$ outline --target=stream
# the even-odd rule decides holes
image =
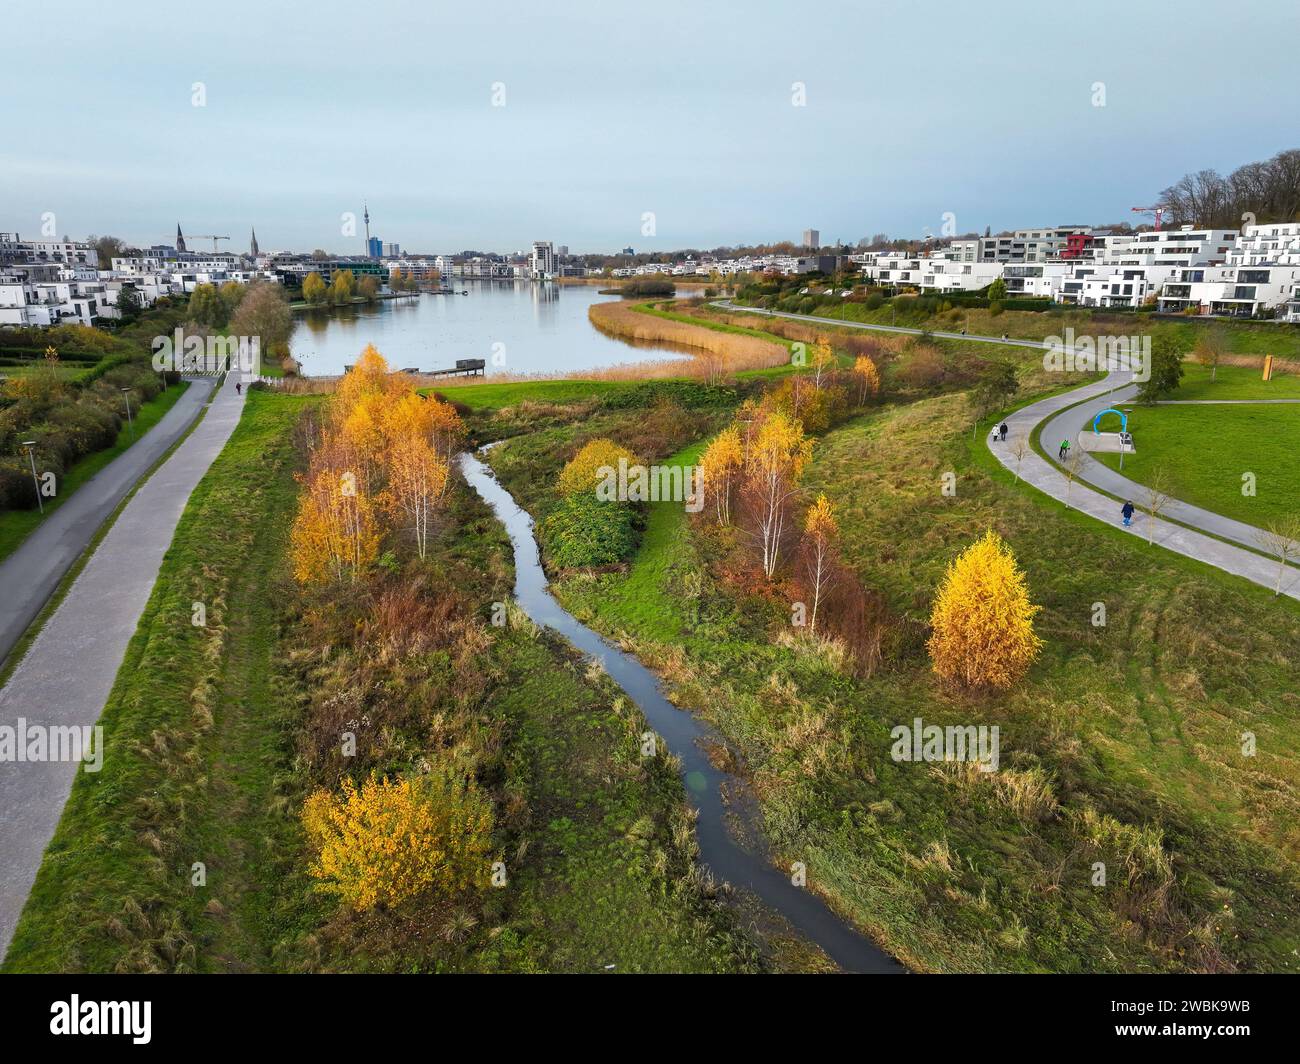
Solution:
[[[727,809],[722,790],[730,777],[712,766],[700,742],[717,737],[690,712],[677,708],[663,696],[657,677],[632,656],[616,648],[567,612],[549,592],[531,517],[499,483],[489,467],[473,454],[463,453],[458,462],[469,485],[489,504],[511,538],[515,567],[515,597],[520,607],[534,623],[559,633],[578,649],[598,661],[607,673],[640,708],[650,726],[681,759],[688,796],[699,814],[696,826],[701,861],[717,879],[752,893],[847,972],[896,973],[906,969],[833,913],[819,897],[807,889],[794,886],[788,876],[736,843],[725,826]]]

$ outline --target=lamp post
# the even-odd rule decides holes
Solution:
[[[134,440],[133,421],[129,400],[130,387],[124,387],[120,389],[124,395],[124,399],[128,421],[131,439]]]
[[[40,488],[39,479],[36,469],[34,459],[34,449],[36,444],[34,440],[22,441],[22,446],[27,449],[28,453],[39,510],[43,515],[43,501]]]

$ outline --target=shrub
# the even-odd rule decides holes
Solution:
[[[562,470],[558,479],[557,489],[561,495],[572,495],[578,493],[594,495],[598,483],[602,476],[601,470],[605,468],[618,469],[620,459],[624,459],[629,466],[637,464],[638,459],[630,450],[606,438],[596,438],[584,445]]]
[[[568,495],[541,525],[542,540],[550,562],[559,569],[613,564],[628,559],[636,548],[635,510],[626,503],[597,500],[594,493],[581,492]]]
[[[405,777],[395,782],[370,778],[359,788],[347,778],[338,794],[318,789],[305,800],[301,818],[314,856],[308,871],[323,892],[337,895],[352,908],[362,912],[381,904],[393,905],[429,891],[446,898],[486,884],[492,815],[489,802],[470,781],[444,768],[427,775]]]

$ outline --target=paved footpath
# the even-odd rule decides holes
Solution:
[[[228,375],[200,424],[142,486],[124,508],[0,692],[0,726],[15,728],[20,717],[31,726],[94,726],[103,709],[190,494],[228,440],[242,413],[244,396],[235,394],[236,373]],[[0,955],[6,950],[46,848],[60,818],[78,765],[72,762],[0,762]]]
[[[1219,540],[1199,529],[1255,545],[1259,529],[1178,501],[1171,501],[1162,516],[1186,522],[1193,528],[1156,518],[1155,544],[1275,590],[1280,567],[1278,561]],[[987,445],[1001,463],[1014,473],[1018,463],[1010,443],[1020,436],[1029,441],[1036,426],[1045,422],[1040,439],[1049,450],[1062,439],[1076,440],[1079,429],[1101,409],[1130,400],[1136,392],[1130,373],[1120,371],[1083,387],[1033,403],[1007,416],[1008,442],[1000,443],[987,436]],[[1078,510],[1146,541],[1151,519],[1139,509],[1129,528],[1123,527],[1119,512],[1121,503],[1090,488],[1084,479],[1141,507],[1144,488],[1086,456],[1073,486],[1058,466],[1031,449],[1018,464],[1021,480]],[[1289,567],[1282,581],[1282,594],[1300,600],[1300,569]]]
[[[68,499],[32,532],[0,566],[0,658],[2,662],[40,612],[71,566],[79,559],[102,524],[139,480],[193,423],[209,398],[213,382],[210,378],[195,379],[162,418],[136,442],[74,491]]]

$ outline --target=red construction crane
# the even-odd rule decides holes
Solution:
[[[1159,232],[1163,216],[1170,208],[1166,205],[1158,205],[1151,207],[1137,207],[1131,208],[1131,212],[1154,215],[1154,231]]]

